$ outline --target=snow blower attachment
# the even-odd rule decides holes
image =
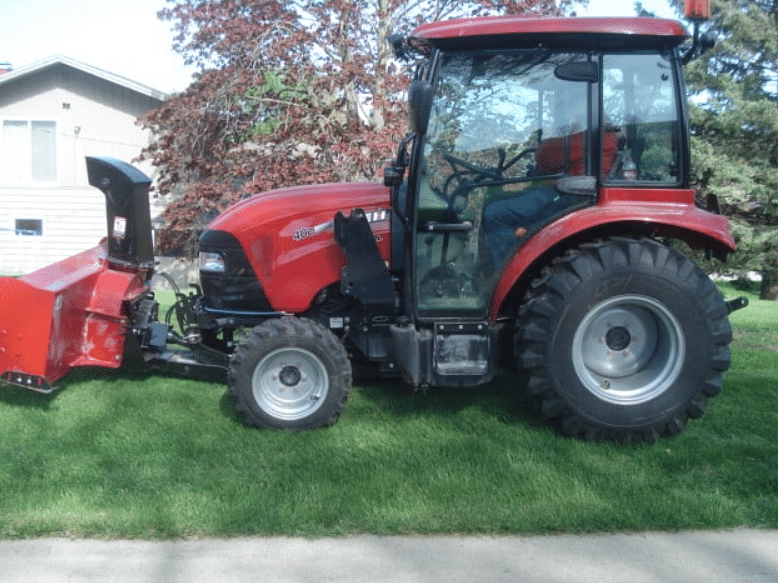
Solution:
[[[126,307],[128,302],[146,293],[154,264],[148,198],[149,178],[129,164],[109,158],[87,158],[88,182],[102,191],[106,198],[108,237],[94,248],[19,278],[0,277],[0,300],[3,306],[0,321],[0,378],[9,383],[44,393],[55,390],[54,383],[74,367],[87,366],[118,368],[122,363],[128,321]]]

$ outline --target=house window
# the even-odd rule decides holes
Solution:
[[[3,177],[10,182],[54,182],[57,178],[56,121],[25,121],[7,120],[3,123],[2,144],[2,163]]]
[[[15,219],[15,234],[25,236],[42,236],[42,219]]]

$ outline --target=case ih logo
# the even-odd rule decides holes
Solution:
[[[301,241],[310,237],[331,229],[333,228],[333,221],[327,221],[327,222],[308,228],[299,229],[294,232],[292,237],[294,241]],[[376,223],[386,221],[389,219],[389,211],[385,209],[378,209],[371,211],[366,211],[365,215],[369,223]]]
[[[384,209],[378,209],[380,210],[375,210],[371,212],[366,212],[366,217],[369,223],[380,222],[388,220],[388,211]]]

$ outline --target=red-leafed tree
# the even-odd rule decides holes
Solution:
[[[205,220],[247,195],[286,185],[367,179],[373,180],[394,152],[395,142],[406,132],[405,107],[399,96],[409,80],[402,64],[394,60],[387,39],[393,32],[408,33],[416,24],[451,17],[492,13],[561,14],[570,11],[573,0],[168,0],[169,5],[159,13],[161,19],[172,22],[176,34],[174,49],[200,71],[186,91],[172,97],[142,120],[156,137],[142,155],[158,168],[157,191],[172,198],[165,214],[166,226],[158,240],[161,251],[192,253],[197,232]]]

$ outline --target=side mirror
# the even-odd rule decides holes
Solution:
[[[699,31],[700,21],[694,21],[694,33],[692,47],[682,56],[682,62],[684,65],[688,64],[691,60],[704,54],[715,46],[716,42],[717,34],[714,30],[710,30],[701,35]]]
[[[403,61],[408,61],[409,59],[404,36],[400,34],[392,34],[388,36],[387,41],[390,45],[396,58]]]
[[[714,47],[716,43],[717,35],[715,31],[710,30],[703,34],[700,40],[700,54],[703,54]]]
[[[433,96],[433,90],[432,85],[429,81],[415,80],[410,83],[408,100],[409,106],[409,120],[410,130],[415,133],[422,134],[426,133],[428,126],[432,106]]]

